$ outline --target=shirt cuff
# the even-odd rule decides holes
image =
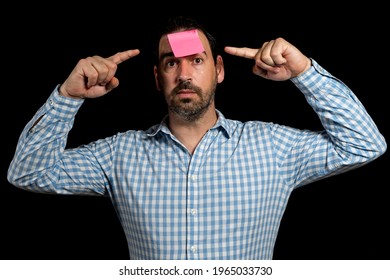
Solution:
[[[326,70],[318,64],[315,60],[311,59],[313,65],[309,69],[300,75],[296,77],[290,79],[301,92],[306,95],[319,90],[325,87],[329,83],[330,79],[338,80]]]
[[[54,118],[60,118],[66,120],[72,120],[85,100],[86,99],[75,99],[63,96],[59,94],[59,86],[58,84],[47,100],[44,107],[46,112],[44,112]]]

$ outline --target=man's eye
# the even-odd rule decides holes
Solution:
[[[167,67],[174,67],[176,64],[176,62],[174,61],[169,61],[166,63]]]
[[[195,64],[199,64],[202,63],[203,59],[201,58],[195,58],[194,61]]]

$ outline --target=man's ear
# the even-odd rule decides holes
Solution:
[[[222,83],[222,82],[224,79],[224,65],[223,61],[222,56],[219,55],[217,56],[216,65],[217,79],[218,83]]]
[[[154,66],[154,73],[156,88],[158,91],[161,91],[161,88],[158,77],[158,73],[157,66]]]

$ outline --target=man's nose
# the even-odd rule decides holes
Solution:
[[[191,63],[186,60],[182,60],[178,68],[178,74],[179,80],[184,81],[182,80],[187,80],[191,78],[192,70],[192,68]]]

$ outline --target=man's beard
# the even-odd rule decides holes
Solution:
[[[210,89],[206,92],[203,92],[201,88],[191,84],[189,81],[185,81],[172,90],[172,96],[176,96],[180,90],[185,89],[189,89],[195,92],[199,96],[200,100],[199,102],[194,102],[191,98],[187,98],[179,100],[178,101],[174,100],[167,105],[170,111],[175,113],[187,121],[191,122],[200,119],[202,115],[206,112],[213,100],[214,100],[216,87],[217,83],[215,81]]]

